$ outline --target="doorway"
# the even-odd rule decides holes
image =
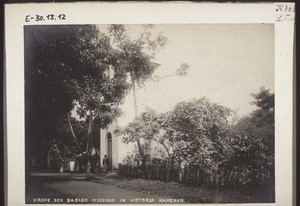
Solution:
[[[108,153],[108,163],[109,161],[108,166],[108,171],[112,171],[112,136],[110,132],[107,133],[108,151],[107,149]]]

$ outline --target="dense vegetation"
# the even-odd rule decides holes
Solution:
[[[274,186],[274,95],[263,87],[257,94],[253,94],[254,99],[253,104],[257,106],[257,109],[248,115],[240,119],[234,124],[229,124],[229,118],[231,114],[231,110],[219,104],[211,102],[207,98],[195,99],[185,102],[178,103],[174,109],[164,114],[144,113],[127,126],[122,133],[124,137],[124,142],[133,142],[137,139],[141,139],[145,142],[153,141],[160,145],[163,152],[147,150],[149,163],[159,165],[164,165],[164,162],[171,162],[171,164],[183,164],[185,168],[193,169],[200,168],[208,178],[205,180],[207,184],[228,187],[265,187]]]
[[[33,159],[38,158],[40,168],[49,168],[49,157],[51,153],[55,153],[54,158],[63,160],[65,156],[88,153],[92,145],[94,131],[100,128],[104,128],[115,120],[121,113],[119,106],[131,88],[135,88],[135,84],[142,84],[154,71],[159,65],[154,62],[155,52],[165,44],[166,38],[161,35],[153,36],[150,31],[151,26],[145,24],[144,31],[139,39],[131,40],[127,35],[124,25],[109,25],[108,34],[98,29],[95,25],[52,25],[50,26],[26,26],[24,30],[25,36],[25,85],[26,141],[26,166],[30,167]],[[82,120],[72,118],[71,112],[76,113]],[[127,76],[132,77],[129,82]]]
[[[155,70],[159,65],[155,63],[155,55],[166,43],[166,38],[160,34],[154,37],[150,31],[152,26],[146,24],[138,40],[132,40],[127,33],[124,25],[110,25],[107,35],[92,25],[75,26],[26,26],[24,30],[25,34],[25,90],[26,166],[30,166],[34,157],[38,157],[41,168],[50,168],[50,156],[56,160],[63,161],[76,155],[89,152],[92,146],[99,147],[98,136],[99,129],[104,128],[120,116],[121,112],[119,106],[132,88],[134,96],[135,89],[142,86],[147,79],[151,78],[157,82],[160,77],[152,77]],[[171,111],[162,114],[144,113],[137,117],[121,132],[124,136],[124,142],[136,142],[145,174],[146,163],[159,164],[169,164],[192,168],[201,168],[207,177],[207,183],[213,185],[217,182],[223,187],[235,187],[240,186],[257,187],[274,186],[274,94],[262,87],[259,92],[253,95],[253,104],[258,108],[232,125],[229,120],[232,113],[231,109],[205,98],[195,99],[178,103]],[[176,74],[182,76],[187,75],[188,64],[183,64]],[[158,146],[155,151],[149,146],[149,142],[155,142]],[[76,113],[81,119],[72,117],[71,112]]]

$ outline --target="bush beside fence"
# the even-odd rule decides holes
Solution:
[[[250,177],[254,175],[249,173],[243,168],[238,168],[235,170],[217,169],[213,171],[209,170],[205,170],[198,165],[186,165],[185,167],[181,168],[176,165],[172,165],[164,164],[160,165],[146,164],[145,169],[142,168],[142,166],[137,166],[131,165],[119,164],[119,175],[125,177],[135,178],[139,178],[151,180],[158,180],[168,182],[172,181],[181,183],[188,186],[201,186],[219,188],[236,188],[254,185],[257,187],[258,185]],[[274,176],[268,172],[260,174],[261,178],[257,182],[261,181],[263,177],[265,181],[260,183],[269,182],[272,184]]]
[[[203,169],[200,168],[200,166],[190,165],[182,169],[177,166],[161,165],[146,165],[144,172],[142,166],[125,165],[119,164],[119,175],[125,177],[137,178],[141,178],[151,180],[158,180],[168,182],[172,181],[181,183],[190,186],[213,186],[217,187],[221,186],[217,180],[212,185],[211,178],[208,174],[205,173]],[[213,175],[216,176],[218,175]]]

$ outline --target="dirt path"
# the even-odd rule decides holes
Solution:
[[[129,204],[136,203],[142,204],[143,203],[168,203],[160,201],[165,201],[169,199],[169,198],[159,196],[151,194],[144,194],[146,193],[132,191],[116,187],[97,183],[92,182],[80,181],[76,181],[72,180],[72,181],[55,182],[49,183],[51,182],[45,183],[45,186],[60,192],[67,195],[81,199],[82,203],[87,203],[86,200],[89,203],[125,203]],[[71,203],[74,200],[70,199]],[[123,202],[122,199],[127,201]]]

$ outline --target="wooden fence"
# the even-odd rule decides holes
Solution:
[[[227,169],[220,169],[208,172],[203,169],[198,165],[188,165],[182,168],[177,166],[167,165],[169,164],[160,165],[146,164],[144,169],[140,166],[127,165],[123,165],[119,164],[119,175],[124,177],[139,178],[147,179],[152,180],[158,180],[168,182],[172,181],[181,183],[185,185],[192,186],[201,186],[219,188],[223,187],[228,188],[235,188],[244,187],[247,185],[254,185],[258,186],[261,184],[269,184],[273,185],[274,181],[274,176],[272,172],[256,172],[251,175],[248,175],[244,172],[247,172],[247,168]]]
[[[124,165],[119,164],[119,175],[124,177],[139,178],[147,179],[152,180],[158,180],[168,182],[172,181],[181,183],[190,186],[210,186],[219,187],[221,184],[221,182],[218,174],[206,174],[199,166],[195,165],[191,165],[181,168],[177,166],[163,165],[146,165],[144,170],[144,172],[142,166]]]

